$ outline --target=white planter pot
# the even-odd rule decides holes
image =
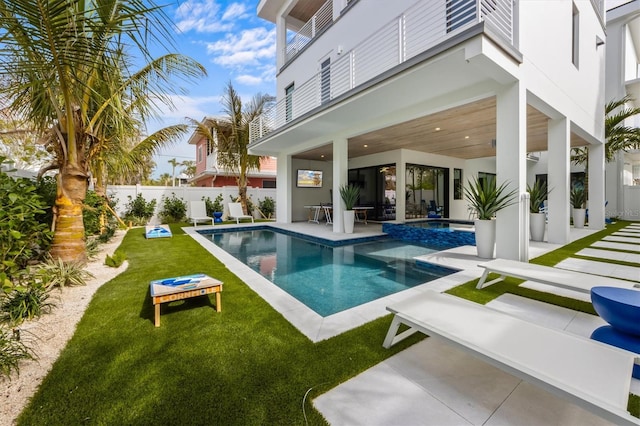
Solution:
[[[353,210],[347,210],[343,212],[344,222],[345,233],[352,234],[354,229],[355,215],[355,211]]]
[[[579,209],[575,208],[574,207],[572,217],[573,215],[573,222],[574,228],[583,228],[585,223],[585,214],[586,210],[584,209]]]
[[[483,220],[475,219],[475,237],[478,257],[483,258],[490,259],[494,258],[495,246],[495,240],[496,220]]]
[[[547,216],[543,213],[530,213],[530,236],[532,241],[543,241],[545,232],[546,222],[545,220]]]

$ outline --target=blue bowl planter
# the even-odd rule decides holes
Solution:
[[[215,223],[219,223],[223,222],[222,218],[223,212],[213,212],[214,222]]]
[[[591,297],[593,306],[597,313],[601,317],[617,330],[622,332],[640,337],[640,291],[628,289],[611,287],[594,287],[591,291]]]

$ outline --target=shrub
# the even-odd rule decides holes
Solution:
[[[86,195],[83,207],[83,219],[86,236],[101,234],[109,228],[115,228],[117,225],[115,219],[115,217],[110,209],[108,209],[105,203],[105,199],[99,196],[95,191],[89,190]],[[100,218],[103,217],[107,220],[104,224],[104,231],[101,227]],[[109,202],[111,208],[115,208],[115,203]]]
[[[0,272],[5,272],[9,278],[25,267],[30,260],[41,258],[49,247],[52,235],[47,224],[38,221],[38,215],[44,215],[46,206],[37,191],[34,182],[23,178],[13,179],[4,172],[0,172],[0,218]],[[4,157],[0,157],[0,163],[4,162]]]
[[[35,359],[30,349],[21,341],[13,337],[11,331],[0,327],[0,374],[9,378],[12,371],[19,372],[19,361],[26,359]]]
[[[59,259],[55,259],[48,257],[46,262],[40,265],[38,274],[47,288],[56,287],[62,288],[66,286],[81,286],[86,285],[86,280],[94,278],[93,274],[83,269],[84,265],[76,263],[66,263]]]
[[[44,313],[50,312],[54,305],[47,301],[50,295],[43,283],[27,272],[21,279],[22,284],[12,286],[8,292],[5,287],[5,291],[0,298],[0,319],[4,322],[14,326],[18,325],[27,320],[40,317]]]
[[[258,200],[259,208],[262,213],[266,218],[271,219],[273,214],[275,213],[275,201],[270,197],[265,197],[263,201]]]
[[[159,214],[162,223],[174,223],[183,221],[186,217],[186,209],[187,211],[186,203],[181,199],[176,197],[175,193],[172,193],[171,197],[163,197],[162,201],[163,207]]]
[[[157,202],[154,198],[148,202],[143,198],[142,194],[137,194],[136,198],[129,197],[129,202],[127,203],[125,213],[123,219],[126,222],[131,222],[135,225],[145,225],[154,214]]]
[[[124,261],[126,260],[126,256],[123,252],[116,250],[112,256],[107,255],[105,259],[105,265],[111,267],[117,268],[121,266]]]
[[[206,209],[207,213],[218,212],[223,212],[224,210],[223,200],[223,196],[224,195],[220,194],[213,201],[208,197],[202,197],[202,200],[205,201]]]

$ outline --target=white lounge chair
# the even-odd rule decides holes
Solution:
[[[502,280],[508,276],[536,282],[548,285],[589,294],[592,287],[597,286],[605,286],[634,289],[640,290],[638,283],[607,277],[600,276],[552,267],[517,261],[504,259],[495,259],[478,265],[485,270],[477,285],[478,289],[489,286]],[[488,282],[486,280],[491,272],[500,274],[500,277]]]
[[[207,215],[206,210],[206,205],[204,201],[190,201],[190,219],[193,223],[193,226],[197,226],[197,222],[206,222],[211,221],[211,225],[214,225],[214,218]]]
[[[241,203],[229,203],[229,217],[234,218],[236,221],[238,225],[240,220],[241,219],[251,219],[252,223],[254,222],[253,216],[244,214]]]
[[[383,344],[386,349],[417,331],[442,339],[456,347],[511,374],[564,398],[618,425],[640,424],[640,419],[630,415],[627,406],[634,363],[640,363],[640,358],[637,354],[560,330],[547,328],[454,296],[429,291],[386,308],[395,315]],[[408,325],[408,329],[396,335],[401,324]]]

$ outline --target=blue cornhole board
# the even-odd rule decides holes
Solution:
[[[171,231],[168,225],[146,225],[145,237],[148,239],[159,238],[172,237]]]

